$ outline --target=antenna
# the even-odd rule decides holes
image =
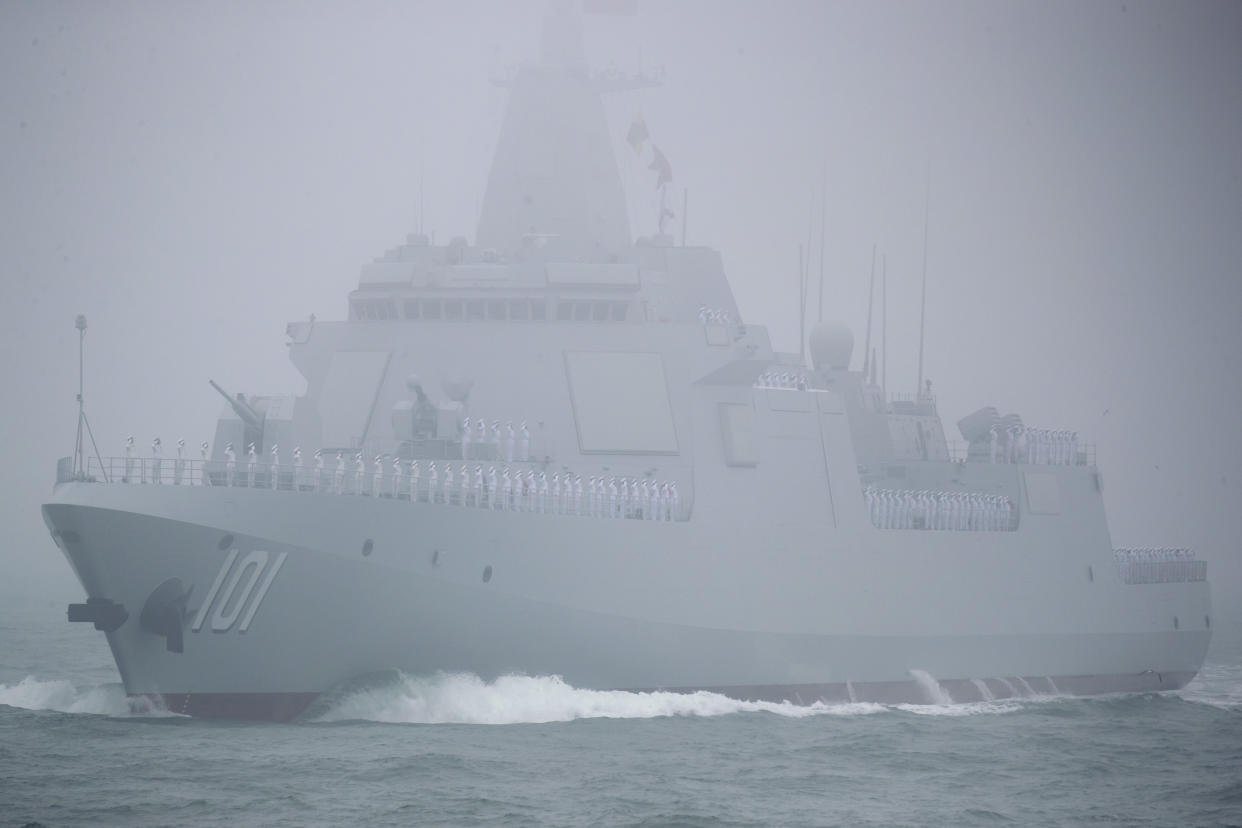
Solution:
[[[823,168],[823,176],[821,194],[821,226],[818,301],[818,321],[823,323],[823,300],[824,278],[824,266],[826,229],[826,195],[827,173],[825,160]]]
[[[882,372],[881,383],[882,393],[887,404],[887,288],[886,253],[882,259],[882,327],[881,332]]]
[[[804,263],[804,247],[799,243],[798,255],[799,289],[800,357],[800,362],[805,364],[805,344],[806,340],[805,331],[806,311],[807,275]]]
[[[102,461],[91,429],[85,413],[83,388],[84,384],[84,338],[87,327],[87,321],[85,315],[79,314],[75,320],[75,326],[79,333],[79,391],[77,397],[79,412],[75,450],[73,462],[73,479],[86,480],[86,463],[85,448],[83,438],[83,427],[89,437],[105,481],[108,480],[106,468]]]
[[[870,371],[874,366],[874,360],[871,354],[871,335],[873,311],[874,286],[876,251],[876,246],[873,242],[873,252],[870,277],[867,321],[864,354],[864,364],[863,369],[864,381],[869,381]]]
[[[920,397],[923,391],[924,347],[926,294],[927,290],[927,260],[930,190],[930,175],[928,171],[925,206],[925,226],[923,260],[922,277],[922,294],[920,312],[920,326],[918,372],[918,383],[916,387],[916,398]]]
[[[688,214],[688,186],[683,189],[683,208],[681,226],[682,224],[682,234],[681,245],[684,249],[686,245],[686,229]]]

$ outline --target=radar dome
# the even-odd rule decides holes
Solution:
[[[444,392],[449,399],[459,403],[464,403],[468,396],[472,388],[474,383],[473,379],[468,378],[458,375],[441,375],[441,385]]]
[[[832,369],[847,370],[851,359],[854,341],[853,334],[847,326],[838,322],[820,322],[812,330],[809,337],[809,347],[813,365],[816,370]]]
[[[411,373],[406,377],[405,384],[408,391],[412,392],[421,387],[421,381],[418,375]]]

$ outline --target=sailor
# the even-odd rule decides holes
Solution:
[[[346,462],[344,458],[343,451],[338,451],[337,463],[334,473],[334,486],[336,494],[340,495],[344,493],[344,482],[345,478]]]
[[[444,467],[444,471],[443,488],[444,488],[443,501],[446,505],[451,505],[454,487],[454,474],[452,464],[446,463]]]
[[[520,461],[524,462],[528,462],[530,458],[530,434],[525,420],[520,425],[517,447],[517,454]]]
[[[434,504],[439,502],[439,473],[435,461],[430,462],[428,472],[428,502]]]
[[[608,509],[607,518],[618,518],[618,502],[619,492],[616,477],[611,477],[608,482],[607,486],[608,502]]]
[[[378,497],[382,496],[383,488],[384,464],[382,455],[377,454],[374,459],[374,465],[372,485],[372,492],[373,496]]]
[[[700,304],[698,310],[698,319],[701,324],[707,324],[708,320],[708,306]]]
[[[663,521],[667,519],[667,488],[665,483],[661,482],[655,482],[655,499],[656,503],[655,514],[655,520]]]
[[[209,454],[209,444],[206,440],[200,444],[201,464],[200,476],[201,478],[201,485],[211,485],[211,481],[207,469],[207,461]]]
[[[580,475],[575,474],[573,482],[573,512],[581,517],[583,513],[582,509],[583,505],[583,486],[582,479]]]
[[[470,460],[471,425],[471,421],[469,417],[465,417],[462,423],[461,440],[461,454],[463,460]]]
[[[510,470],[506,465],[502,471],[501,486],[501,506],[502,510],[509,510],[513,509],[512,496],[513,482],[511,476]]]
[[[305,483],[303,461],[300,446],[295,446],[293,453],[293,491],[300,491]]]
[[[476,464],[472,482],[472,493],[473,505],[477,508],[482,506],[482,502],[481,495],[483,487],[483,473],[481,465]]]
[[[500,446],[500,425],[498,420],[493,420],[490,431],[491,456],[496,459],[501,459]]]
[[[484,452],[480,459],[494,459],[494,456],[490,457],[486,452],[485,446],[487,442],[487,427],[484,418],[477,418],[476,429],[476,435],[474,443],[478,448],[475,450]]]
[[[363,483],[365,472],[365,462],[362,451],[357,451],[354,460],[355,468],[353,490],[354,495],[360,495],[364,494],[364,487]]]
[[[989,459],[994,465],[997,461],[998,435],[996,426],[994,423],[989,430]]]
[[[680,498],[676,481],[672,481],[669,486],[670,508],[670,520],[676,520],[680,519]]]
[[[251,442],[248,446],[248,453],[247,476],[246,487],[254,487],[256,480],[257,456],[255,443]]]
[[[546,513],[548,509],[548,496],[549,492],[548,483],[546,472],[540,471],[538,479],[537,508],[538,513]]]
[[[504,458],[506,462],[512,463],[514,459],[515,433],[511,421],[507,421],[505,426],[504,445]]]
[[[318,492],[322,491],[324,482],[323,478],[324,474],[324,461],[322,449],[317,449],[314,453],[315,469],[314,486],[314,490]]]
[[[277,488],[279,459],[278,450],[278,444],[273,444],[270,454],[272,459],[270,468],[269,483],[270,487],[274,489]]]
[[[131,482],[133,474],[134,459],[133,458],[133,445],[134,437],[131,435],[127,437],[125,445],[125,473],[122,479],[126,483]]]
[[[420,468],[417,460],[411,460],[410,471],[410,499],[411,503],[417,502],[419,498],[420,478]]]
[[[184,474],[184,451],[185,443],[184,439],[178,439],[176,446],[176,458],[174,462],[174,485],[181,485]]]
[[[639,500],[641,519],[646,520],[651,519],[652,507],[652,501],[650,483],[645,477],[639,484]]]
[[[1078,465],[1078,433],[1075,431],[1071,431],[1069,435],[1070,465]]]
[[[161,483],[162,450],[162,446],[159,436],[153,439],[152,448],[152,455],[153,459],[152,468],[152,482],[157,483]]]
[[[500,508],[497,477],[495,466],[493,465],[489,467],[487,477],[488,499],[488,504],[491,509],[496,509]]]
[[[226,465],[226,484],[232,487],[235,483],[236,459],[235,452],[232,442],[228,442],[225,449]]]

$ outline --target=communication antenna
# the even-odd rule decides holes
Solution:
[[[688,214],[688,186],[683,189],[683,209],[681,223],[682,234],[681,245],[684,249],[686,245],[686,230]]]
[[[826,225],[826,196],[827,170],[825,161],[823,168],[823,174],[821,194],[821,229],[818,297],[818,322],[823,322],[824,265],[825,251]]]
[[[83,432],[84,428],[91,442],[102,473],[108,483],[107,470],[103,463],[84,410],[84,396],[83,392],[84,380],[84,338],[87,327],[87,321],[84,315],[78,314],[75,321],[75,326],[79,333],[79,391],[77,397],[79,408],[79,414],[73,466],[73,479],[86,480],[86,459]]]
[[[799,296],[800,350],[800,363],[805,364],[805,344],[806,340],[805,331],[806,315],[807,277],[807,269],[804,262],[804,247],[800,244],[798,250]]]
[[[882,364],[881,388],[884,398],[887,404],[887,290],[886,253],[882,259],[882,307],[881,354]]]
[[[930,190],[930,176],[928,172],[925,206],[925,226],[922,277],[922,293],[920,313],[920,326],[918,372],[918,383],[916,387],[916,398],[920,398],[923,390],[925,312],[927,285],[927,260]]]
[[[874,368],[874,361],[871,355],[871,336],[873,313],[873,306],[876,256],[876,245],[873,243],[873,252],[869,285],[869,294],[863,370],[864,380],[870,381],[870,370]]]

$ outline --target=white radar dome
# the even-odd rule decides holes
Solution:
[[[839,370],[847,370],[851,359],[854,342],[853,334],[844,323],[827,321],[819,323],[810,331],[809,346],[813,366],[817,371],[829,368]]]

